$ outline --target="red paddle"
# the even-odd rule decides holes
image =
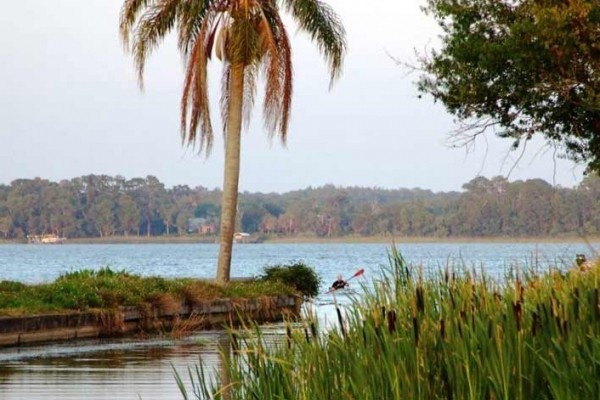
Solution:
[[[364,269],[362,268],[360,269],[352,276],[345,281],[347,282],[352,279],[356,277],[360,276],[364,274]]]

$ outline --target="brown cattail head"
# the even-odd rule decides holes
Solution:
[[[515,303],[513,303],[513,311],[516,324],[517,333],[518,332],[522,331],[521,330],[522,306],[521,303],[522,302],[518,301]]]
[[[413,327],[415,342],[418,347],[419,341],[419,324],[418,319],[417,317],[413,317]]]
[[[310,324],[310,328],[312,337],[317,337],[317,333],[316,326],[314,321],[311,321]]]
[[[423,287],[421,286],[417,286],[416,291],[417,310],[421,313],[424,313],[425,309],[424,292]]]
[[[440,333],[443,340],[446,339],[446,333],[445,324],[445,320],[442,318],[440,321]]]
[[[396,311],[394,310],[390,310],[392,311],[388,311],[387,315],[388,325],[388,330],[390,334],[395,332],[396,330]]]

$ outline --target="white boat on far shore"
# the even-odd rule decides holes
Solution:
[[[28,243],[39,244],[61,244],[65,242],[67,238],[63,237],[59,237],[58,235],[52,234],[47,234],[43,235],[27,235]]]

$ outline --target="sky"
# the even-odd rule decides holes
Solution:
[[[294,95],[287,145],[283,147],[278,139],[269,140],[263,128],[261,104],[257,101],[249,128],[243,132],[240,191],[281,192],[324,185],[429,189],[435,191],[461,190],[462,185],[476,177],[504,176],[511,180],[541,178],[552,184],[571,187],[581,182],[584,168],[559,158],[540,141],[532,141],[518,163],[520,153],[510,152],[511,141],[495,138],[491,132],[469,149],[449,147],[448,137],[458,127],[441,104],[435,104],[430,96],[419,99],[415,84],[417,76],[398,66],[390,56],[414,64],[415,52],[436,46],[439,31],[433,20],[421,12],[422,0],[379,0],[366,7],[359,1],[329,0],[347,30],[348,49],[343,75],[330,92],[326,65],[306,34],[298,30],[290,19],[285,19],[293,47]],[[221,64],[215,60],[209,70],[213,125],[216,129],[216,142],[210,157],[198,156],[194,149],[182,146],[179,134],[179,106],[183,77],[183,64],[173,37],[168,37],[147,63],[144,92],[139,89],[132,59],[124,50],[117,33],[121,0],[21,0],[4,4],[0,16],[0,184],[7,184],[16,179],[38,177],[55,181],[90,174],[120,175],[130,178],[153,175],[170,187],[181,184],[213,188],[222,186],[223,146],[218,111]]]

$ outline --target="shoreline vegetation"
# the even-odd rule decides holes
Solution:
[[[398,244],[407,243],[509,243],[517,241],[531,243],[557,243],[561,242],[578,243],[600,243],[600,235],[578,236],[571,235],[559,236],[547,236],[539,237],[535,236],[467,237],[453,237],[403,236],[347,236],[326,238],[306,236],[292,237],[260,237],[251,235],[246,239],[235,244],[326,244],[356,244],[383,243],[387,244],[394,243]],[[172,235],[170,236],[121,236],[78,238],[67,238],[61,245],[76,244],[217,244],[219,239],[215,236],[195,235],[178,236]],[[0,244],[25,244],[26,240],[0,239]]]
[[[315,314],[306,318],[300,326],[288,324],[285,337],[276,345],[262,338],[260,327],[248,327],[252,332],[232,331],[230,350],[223,350],[224,370],[214,374],[216,380],[204,379],[205,364],[189,370],[192,393],[204,393],[207,398],[235,400],[251,398],[338,399],[378,399],[382,398],[433,399],[532,399],[596,398],[600,390],[600,265],[598,261],[582,263],[565,271],[551,269],[544,273],[529,271],[511,271],[501,283],[474,271],[449,267],[425,278],[423,269],[408,264],[394,248],[389,256],[390,266],[382,272],[382,279],[365,288],[365,293],[348,305],[339,307],[336,303],[337,324],[326,330],[320,330]],[[191,398],[179,376],[188,375],[187,371],[175,371],[183,398]]]
[[[295,295],[296,291],[294,287],[276,280],[268,280],[262,279],[233,281],[223,287],[210,281],[188,278],[166,278],[155,276],[142,276],[122,271],[115,271],[108,267],[97,270],[85,269],[63,274],[51,283],[27,284],[16,281],[0,281],[0,317],[30,315],[46,313],[63,313],[96,310],[105,310],[131,306],[155,307],[161,309],[176,309],[182,304],[194,305],[204,301],[223,299],[252,299],[264,296]]]
[[[501,177],[491,178],[478,177],[465,184],[460,192],[435,192],[421,189],[387,189],[328,185],[282,193],[257,193],[243,192],[239,194],[239,215],[235,222],[235,232],[251,234],[254,242],[279,238],[293,241],[316,240],[378,240],[373,238],[403,237],[416,238],[443,238],[574,237],[600,234],[600,204],[597,200],[600,189],[600,177],[594,174],[586,177],[578,187],[566,188],[551,185],[539,179],[511,182]],[[7,185],[0,184],[0,238],[23,240],[36,235],[51,234],[71,240],[75,238],[105,238],[111,242],[125,236],[130,240],[139,236],[159,238],[177,236],[178,240],[190,240],[186,237],[205,236],[202,241],[213,242],[220,229],[221,190],[181,185],[168,188],[155,177],[126,179],[120,176],[89,175],[53,183],[41,178],[16,180]]]

